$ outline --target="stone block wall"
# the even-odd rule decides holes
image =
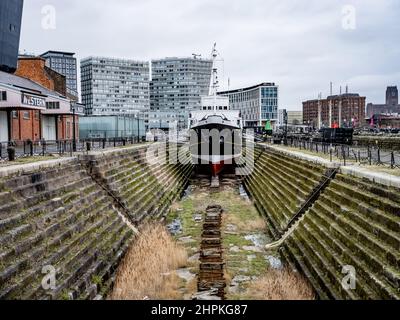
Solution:
[[[400,299],[400,189],[377,183],[369,179],[346,174],[350,170],[342,170],[339,173],[304,215],[295,231],[286,239],[281,249],[282,255],[289,264],[308,278],[320,299]],[[266,216],[275,239],[279,238],[279,231],[296,211],[300,203],[326,168],[322,165],[291,157],[286,153],[281,153],[273,149],[267,148],[256,153],[256,170],[244,183],[252,196],[258,209]],[[349,282],[349,274],[354,277],[355,283]]]
[[[116,268],[130,244],[134,240],[135,230],[127,221],[131,220],[138,224],[149,218],[157,219],[166,213],[172,200],[182,191],[192,170],[191,166],[167,165],[163,164],[149,165],[143,161],[146,147],[134,147],[100,154],[95,153],[79,159],[71,158],[0,169],[0,299],[91,299],[105,297],[113,284]],[[50,288],[42,283],[50,285],[54,270],[55,278],[54,287]]]

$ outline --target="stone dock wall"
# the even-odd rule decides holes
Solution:
[[[9,167],[0,168],[0,299],[100,299],[106,296],[113,284],[116,269],[129,246],[135,237],[136,227],[148,220],[162,218],[167,212],[172,201],[181,194],[187,183],[193,169],[191,165],[170,165],[159,162],[150,164],[146,162],[146,153],[148,146],[137,146],[118,150],[114,150],[65,159],[59,159]]]
[[[282,255],[289,264],[308,278],[320,299],[400,299],[400,178],[382,173],[375,173],[355,167],[342,167],[337,175],[303,216],[295,230],[284,242],[281,248]],[[252,197],[258,209],[267,219],[272,237],[277,241],[288,223],[318,184],[326,170],[339,165],[320,158],[284,150],[277,147],[258,146],[255,155],[256,164],[254,172],[244,180],[245,186]]]

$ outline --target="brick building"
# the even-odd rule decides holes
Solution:
[[[42,120],[44,114],[49,115],[58,114],[67,114],[71,109],[71,101],[58,93],[48,89],[31,80],[11,74],[0,71],[0,142],[6,142],[12,140],[17,142],[30,139],[34,142],[46,137],[46,122]],[[63,129],[63,124],[56,125],[56,120],[51,123],[51,133],[57,135],[57,128]]]
[[[60,94],[64,97],[67,97],[66,77],[48,67],[44,58],[31,56],[20,56],[18,60],[18,67],[15,74],[17,75],[31,80],[52,91],[54,91]],[[69,140],[73,138],[73,130],[74,124],[72,108],[62,109],[59,108],[59,104],[48,103],[46,106],[46,110],[41,111],[40,116],[42,131],[42,138],[49,140]],[[76,137],[79,138],[79,118],[77,114],[75,117],[75,125]]]
[[[330,127],[359,127],[365,125],[365,111],[366,97],[363,97],[358,94],[347,93],[339,95],[329,96],[325,99],[321,99],[311,100],[303,102],[303,120],[304,124],[315,128]],[[320,111],[320,118],[319,115],[319,109]]]

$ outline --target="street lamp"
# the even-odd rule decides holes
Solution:
[[[76,140],[76,118],[75,113],[76,115],[75,105],[72,106],[73,116],[73,139],[72,146],[73,152],[75,152],[77,151]]]
[[[137,115],[137,130],[138,140],[138,144],[140,141],[140,132],[139,119],[139,115]]]

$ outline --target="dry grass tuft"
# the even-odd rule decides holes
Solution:
[[[228,214],[224,216],[224,223],[229,223],[237,226],[240,231],[242,232],[246,232],[261,231],[266,229],[267,228],[265,220],[261,217],[260,216],[255,218],[249,219],[244,220],[237,216],[232,214]]]
[[[279,270],[269,270],[266,274],[250,284],[247,290],[247,295],[256,300],[315,300],[315,295],[311,286],[298,274],[289,270],[277,271]]]
[[[149,225],[144,228],[129,250],[118,271],[113,291],[109,299],[116,300],[171,299],[180,299],[181,297],[178,291],[180,282],[174,271],[175,270],[186,266],[188,257],[185,249],[177,244],[172,238],[164,226],[158,225]]]

